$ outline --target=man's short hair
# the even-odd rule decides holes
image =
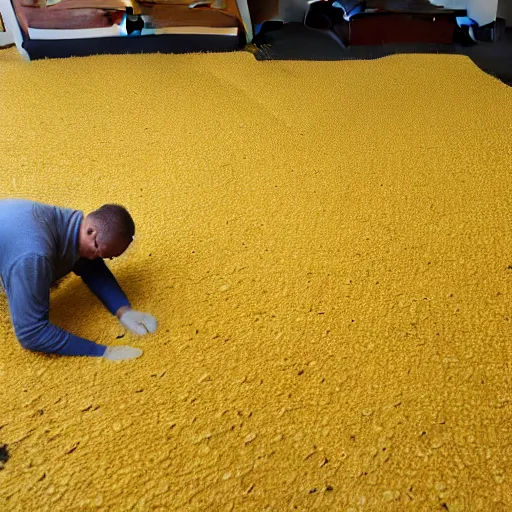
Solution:
[[[108,243],[122,240],[124,242],[130,243],[133,239],[135,232],[135,224],[129,212],[123,206],[116,204],[106,204],[88,215],[94,222],[98,230],[101,234],[100,237]]]

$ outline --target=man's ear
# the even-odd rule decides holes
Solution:
[[[97,231],[94,225],[94,224],[89,221],[87,227],[86,232],[88,236],[91,236],[95,235]]]

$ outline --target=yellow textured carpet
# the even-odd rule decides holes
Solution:
[[[479,70],[467,57],[411,55],[364,62],[256,62],[251,54],[167,56],[112,56],[24,63],[13,49],[0,51],[0,193],[89,210],[115,200],[131,209],[139,229],[134,247],[110,265],[137,308],[155,314],[160,323],[155,336],[117,340],[120,328],[78,280],[70,276],[52,295],[53,321],[79,335],[108,344],[131,344],[144,348],[143,358],[126,363],[35,355],[22,350],[12,334],[5,297],[0,301],[0,444],[6,444],[11,457],[0,472],[0,511],[157,510],[253,511],[318,510],[508,511],[512,509],[512,120],[512,90]]]

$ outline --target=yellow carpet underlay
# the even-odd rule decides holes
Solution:
[[[107,344],[132,344],[145,350],[142,359],[118,364],[102,360],[36,355],[23,350],[13,335],[5,297],[0,298],[0,444],[6,444],[11,457],[0,472],[0,511],[157,510],[253,511],[318,510],[508,511],[512,509],[512,90],[478,69],[467,57],[408,54],[365,62],[257,62],[251,54],[110,56],[26,63],[10,48],[0,52],[0,197],[19,196],[90,211],[106,202],[120,202],[131,210],[137,225],[136,241],[127,253],[110,265],[137,309],[153,313],[159,320],[159,332],[146,338],[118,337],[122,329],[76,277],[70,277],[52,293],[52,321],[74,333]]]

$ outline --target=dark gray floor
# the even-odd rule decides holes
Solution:
[[[512,87],[512,28],[501,29],[498,41],[486,43],[482,42],[471,46],[464,46],[456,43],[448,45],[436,44],[391,44],[376,46],[355,46],[344,48],[330,32],[308,29],[303,24],[295,23],[285,24],[281,29],[265,33],[258,41],[259,48],[256,54],[257,60],[316,60],[320,61],[345,60],[365,60],[379,58],[395,54],[408,53],[428,53],[465,55],[472,59],[474,63],[484,71],[494,76],[508,85]]]
[[[240,38],[211,35],[179,34],[136,37],[115,37],[61,40],[27,40],[22,44],[32,60],[51,58],[63,58],[95,55],[100,54],[126,54],[149,53],[174,53],[205,52],[219,52],[239,50],[241,45]]]

